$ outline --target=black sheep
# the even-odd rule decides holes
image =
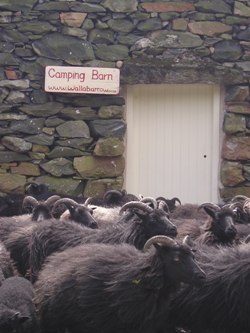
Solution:
[[[144,252],[138,250],[133,246],[126,244],[115,245],[91,244],[78,246],[50,256],[43,268],[35,285],[35,300],[43,332],[50,333],[64,332],[75,333],[83,332],[88,333],[108,333],[112,332],[133,333],[150,333],[154,331],[165,316],[165,312],[168,307],[169,299],[176,291],[182,282],[200,285],[205,277],[204,273],[197,265],[189,248],[165,236],[157,236],[150,239],[145,245]]]
[[[16,277],[11,277],[4,280],[0,288],[0,329],[1,333],[36,333],[38,330],[38,324],[37,320],[35,307],[33,301],[33,288],[30,282],[24,278],[15,276]]]
[[[189,330],[193,333],[197,333],[209,331],[211,333],[219,332],[220,333],[245,333],[250,332],[250,318],[249,313],[250,303],[249,299],[250,285],[250,244],[243,244],[235,247],[215,247],[201,246],[196,248],[196,256],[207,277],[205,282],[200,290],[191,289],[188,286],[182,289],[173,300],[171,304],[171,310],[169,316],[166,320],[166,327],[169,323],[168,318],[172,323],[172,327],[181,327]]]
[[[40,224],[34,231],[32,235],[30,250],[30,262],[32,281],[35,281],[38,272],[47,256],[56,251],[62,251],[69,247],[76,246],[80,244],[93,243],[103,243],[110,244],[127,243],[133,245],[138,249],[142,249],[149,238],[158,235],[163,235],[172,237],[176,237],[176,228],[166,217],[166,213],[160,210],[154,210],[145,204],[136,202],[131,202],[126,204],[122,207],[122,211],[127,211],[125,215],[121,219],[120,223],[112,224],[104,229],[98,229],[94,230],[84,227],[80,229],[73,224],[69,224],[69,221],[60,221],[56,223],[50,222]]]

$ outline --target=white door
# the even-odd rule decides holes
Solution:
[[[161,196],[168,198],[178,197],[184,203],[218,202],[218,187],[219,141],[220,119],[219,115],[220,107],[220,87],[213,85],[174,85],[141,85],[127,86],[126,107],[127,134],[126,141],[126,153],[125,188],[130,193],[156,197]]]

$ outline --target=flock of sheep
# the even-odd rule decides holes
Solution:
[[[180,332],[203,333],[250,333],[250,301],[248,295],[250,291],[250,246],[249,241],[250,199],[241,195],[235,196],[228,204],[218,205],[213,203],[189,204],[182,204],[178,198],[168,199],[161,197],[155,198],[131,195],[124,191],[108,191],[103,198],[62,198],[56,194],[50,193],[45,185],[32,183],[28,187],[25,196],[13,196],[5,194],[0,197],[0,333],[173,333]]]

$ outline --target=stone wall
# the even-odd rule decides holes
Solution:
[[[250,197],[250,110],[249,99],[250,45],[250,3],[246,0],[200,0],[172,1],[100,0],[76,1],[18,0],[0,0],[0,150],[0,192],[23,192],[26,184],[31,180],[47,183],[51,189],[63,194],[82,194],[86,196],[100,194],[110,188],[122,189],[124,165],[124,136],[126,129],[124,118],[125,99],[120,96],[58,94],[44,93],[44,66],[51,65],[109,67],[121,68],[121,85],[144,83],[215,83],[225,86],[226,92],[222,133],[223,141],[221,152],[221,197],[226,200],[239,192]]]

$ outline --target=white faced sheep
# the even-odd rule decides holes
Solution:
[[[35,307],[33,301],[33,288],[30,282],[24,278],[15,276],[16,277],[11,277],[4,280],[0,288],[0,329],[1,333],[34,333],[38,332],[38,324]]]
[[[148,239],[156,235],[164,235],[172,237],[176,237],[176,228],[167,218],[165,212],[153,209],[144,203],[138,202],[130,202],[121,207],[121,213],[126,212],[123,216],[121,223],[111,224],[107,228],[94,230],[84,227],[79,231],[79,227],[75,228],[74,224],[69,225],[68,221],[60,221],[56,223],[52,222],[42,223],[35,228],[30,242],[30,256],[32,281],[34,281],[38,272],[47,256],[56,251],[60,251],[64,250],[68,247],[76,246],[80,244],[93,243],[104,243],[109,244],[128,243],[141,250]]]
[[[152,238],[145,244],[144,252],[138,250],[133,246],[126,244],[115,245],[91,244],[78,246],[50,256],[43,268],[35,285],[35,301],[41,322],[42,332],[50,333],[61,332],[77,333],[81,332],[92,333],[100,332],[105,333],[115,332],[132,333],[149,333],[154,332],[165,316],[170,299],[179,287],[182,282],[200,286],[205,278],[205,274],[196,263],[189,248],[165,236],[157,236]]]

